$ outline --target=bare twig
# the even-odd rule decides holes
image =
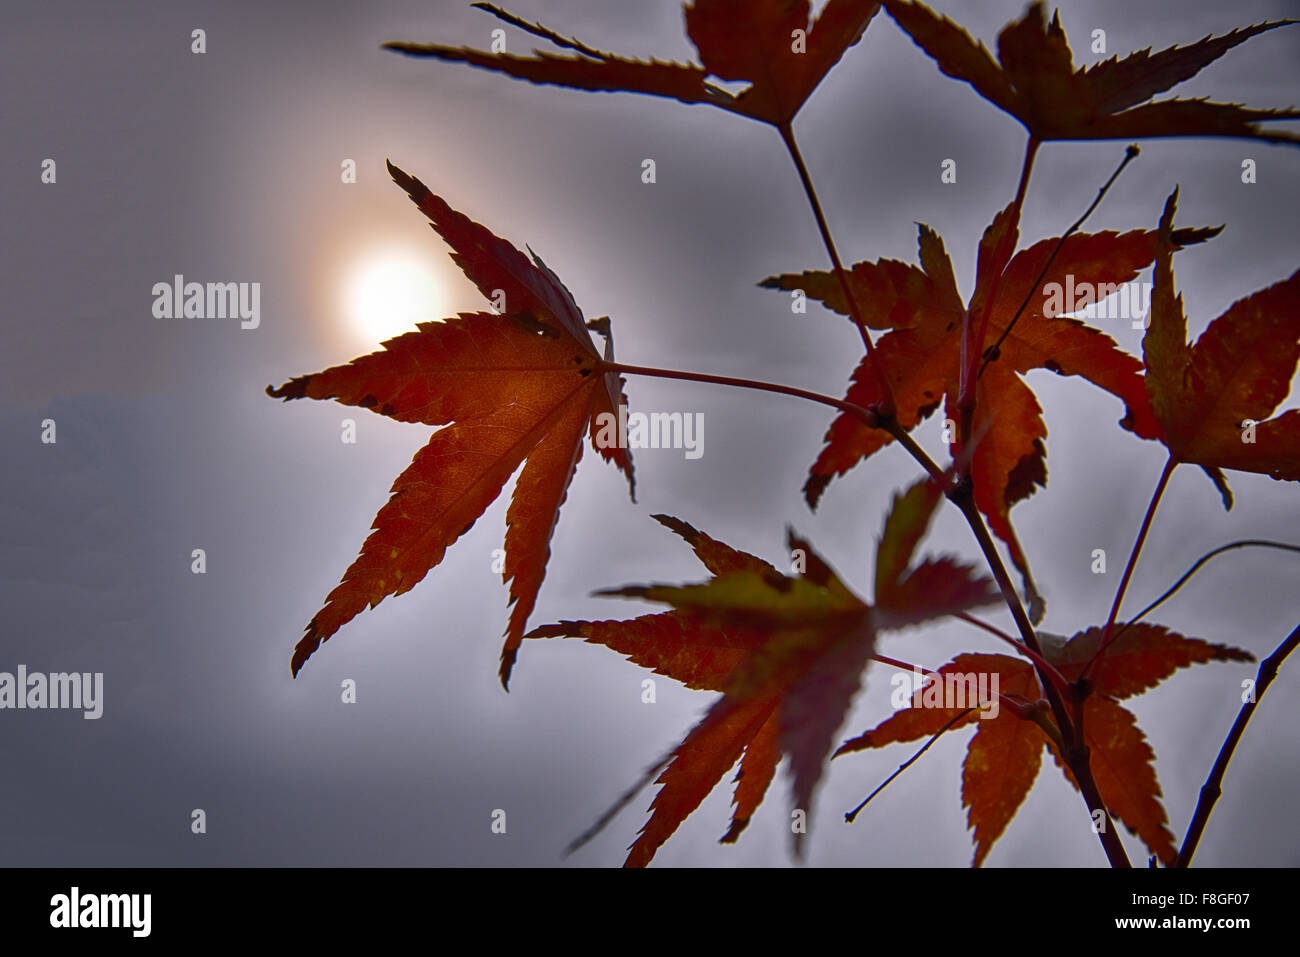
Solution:
[[[1112,632],[1115,622],[1138,558],[1153,521],[1154,515],[1172,474],[1178,463],[1171,454],[1166,462],[1149,503],[1137,537],[1133,546],[1109,613],[1098,649],[1085,667],[1081,677],[1087,678],[1098,661],[1102,659],[1113,640]]]
[[[1124,158],[1108,180],[1099,190],[1096,198],[1083,214],[1069,228],[1058,241],[1035,280],[1026,291],[1026,296],[1010,322],[993,345],[984,350],[979,375],[982,375],[985,368],[998,357],[1000,347],[1007,337],[1029,303],[1067,239],[1078,230],[1099,204],[1108,190],[1129,162],[1138,156],[1140,151],[1136,144],[1131,144],[1127,148]]]
[[[1206,783],[1202,786],[1196,808],[1175,866],[1185,868],[1190,864],[1210,814],[1221,793],[1221,785],[1229,763],[1248,722],[1264,693],[1275,677],[1283,661],[1300,643],[1300,625],[1290,634],[1260,666],[1253,694],[1240,710],[1231,730],[1220,751]]]
[[[804,389],[740,377],[734,377],[641,366],[605,361],[600,366],[601,371],[698,382],[771,392],[800,398],[830,406],[854,416],[870,427],[877,427],[878,419],[874,413],[858,405]]]
[[[831,259],[834,270],[847,303],[851,317],[859,332],[875,375],[882,400],[878,408],[883,416],[892,417],[895,409],[891,386],[877,356],[867,327],[853,293],[810,175],[802,156],[790,124],[786,121],[778,127],[784,142],[795,166],[816,221],[825,247]]]
[[[945,733],[974,709],[968,708],[951,718],[939,731],[930,737],[926,744],[901,765],[881,784],[856,807],[851,811],[845,814],[845,823],[852,823],[860,811],[878,794],[905,770],[914,763]]]
[[[1141,620],[1148,614],[1171,597],[1202,567],[1211,559],[1228,551],[1248,547],[1266,547],[1300,554],[1300,546],[1266,540],[1238,540],[1218,547],[1203,555],[1172,585],[1125,624],[1113,637],[1111,641],[1117,640],[1124,631]]]
[[[1040,674],[1045,672],[1057,686],[1058,692],[1067,694],[1070,684],[1044,656],[1028,647],[1022,642],[998,628],[967,613],[957,612],[953,616],[992,634],[1015,648],[1017,652],[1028,658],[1039,670]]]
[[[1076,732],[1076,722],[1048,674],[1036,667],[1063,741],[1062,757],[1070,768],[1091,813],[1102,812],[1103,820],[1098,835],[1112,867],[1132,867],[1113,825],[1091,771],[1087,745]],[[960,508],[977,539],[1027,647],[1040,655],[1042,651],[1033,628],[973,499],[969,484],[961,484],[948,496]]]

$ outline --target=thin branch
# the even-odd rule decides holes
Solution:
[[[878,654],[872,654],[871,659],[900,669],[905,671],[922,673],[931,676],[939,676],[938,672],[932,671],[889,656]]]
[[[804,389],[740,377],[733,377],[641,366],[605,361],[600,366],[601,371],[699,382],[778,393],[828,405],[855,417],[870,427],[878,427],[879,421],[875,413],[858,405]]]
[[[805,399],[835,408],[856,418],[868,427],[885,430],[924,468],[932,479],[946,490],[952,481],[903,428],[893,418],[883,419],[878,413],[850,402],[804,389],[740,377],[734,377],[634,365],[606,361],[601,364],[601,371],[698,382],[764,391]]]
[[[1018,651],[1025,647],[1023,643],[992,624],[983,621],[967,613],[961,612],[953,614],[954,616],[987,632],[1016,647]]]
[[[956,612],[953,616],[992,634],[1015,648],[1017,652],[1028,658],[1038,667],[1040,674],[1045,672],[1057,686],[1057,690],[1063,694],[1068,693],[1070,684],[1051,662],[1038,652],[1027,647],[1024,643],[996,627],[964,612]]]
[[[777,126],[798,173],[806,195],[813,212],[825,247],[831,259],[834,270],[847,303],[851,317],[859,332],[869,361],[874,371],[882,399],[880,410],[884,416],[892,417],[895,408],[891,386],[879,361],[867,327],[853,293],[810,175],[797,144],[791,125],[787,121]]]
[[[1008,261],[1013,250],[1014,237],[1018,232],[1021,210],[1040,141],[1032,134],[1027,141],[1015,198],[1009,207],[1010,221],[995,250],[993,262],[996,268],[985,298],[977,332],[969,308],[963,312],[958,399],[960,439],[964,444],[970,436],[974,417],[975,388],[978,377],[975,373],[976,352],[982,349],[1004,264]]]
[[[1154,515],[1172,474],[1178,463],[1171,454],[1167,460],[1153,493],[1118,587],[1104,628],[1099,646],[1082,673],[1083,678],[1088,677],[1096,663],[1103,658],[1109,646],[1113,640],[1112,633],[1116,619],[1140,553],[1153,521]]]
[[[1059,252],[1068,238],[1077,231],[1096,208],[1108,190],[1129,162],[1138,156],[1140,151],[1136,144],[1130,144],[1127,149],[1124,158],[1108,180],[1099,190],[1097,196],[1092,203],[1058,241],[1034,282],[1028,288],[1024,299],[1011,321],[1003,331],[996,342],[983,352],[983,363],[976,378],[982,375],[986,367],[998,357],[1000,348],[1038,289]]]
[[[1177,592],[1195,573],[1211,559],[1222,553],[1244,547],[1265,547],[1288,551],[1300,554],[1300,546],[1267,540],[1238,540],[1215,548],[1198,559],[1173,585],[1126,623],[1115,635],[1112,641],[1116,640],[1126,630],[1135,624]]]
[[[1021,602],[1004,564],[977,508],[969,485],[962,485],[950,492],[949,497],[960,510],[970,526],[987,561],[1006,604],[1011,613],[1024,644],[1030,649],[1041,654],[1041,650],[1036,633]]]
[[[1220,751],[1208,779],[1201,789],[1197,805],[1175,865],[1181,868],[1188,867],[1202,835],[1209,816],[1222,791],[1222,781],[1237,745],[1259,701],[1276,676],[1282,662],[1300,643],[1300,625],[1289,635],[1260,666],[1253,695],[1241,708],[1231,730]]]
[[[948,495],[961,511],[977,540],[1021,636],[1023,645],[1041,658],[1042,650],[1035,631],[1021,602],[1004,564],[976,506],[969,485],[963,485]],[[1049,675],[1036,666],[1061,734],[1068,736],[1074,725],[1074,721]]]
[[[853,810],[845,814],[845,823],[853,823],[859,812],[879,793],[912,764],[916,762],[939,738],[974,709],[968,708],[952,718],[929,739],[914,755],[901,765],[893,773]]]
[[[1048,675],[1036,667],[1064,743],[1061,754],[1073,773],[1090,812],[1102,811],[1104,824],[1097,833],[1112,867],[1132,867],[1117,834],[1091,771],[1086,743],[1076,736],[1076,724],[1066,707],[1065,702]],[[1042,651],[1033,628],[973,499],[970,484],[960,484],[948,497],[959,507],[975,535],[1026,646],[1040,655]]]
[[[650,783],[661,770],[674,759],[676,747],[661,757],[656,764],[648,768],[636,782],[622,793],[616,801],[585,831],[569,843],[564,852],[567,857],[595,838],[635,797],[644,787]]]
[[[977,628],[981,628],[990,635],[995,635],[1010,645],[1014,645],[1017,650],[1024,648],[1024,642],[1010,636],[995,624],[990,624],[968,614],[964,611],[959,611],[952,617],[961,619],[968,624],[972,624]]]
[[[940,468],[915,441],[907,430],[902,427],[893,416],[884,417],[877,412],[877,427],[887,431],[927,472],[932,480],[947,492],[953,486],[954,476]]]

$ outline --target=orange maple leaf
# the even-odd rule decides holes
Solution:
[[[1181,295],[1174,295],[1171,237],[1178,190],[1168,197],[1161,220],[1148,328],[1143,341],[1147,388],[1163,441],[1175,461],[1199,464],[1213,477],[1230,504],[1221,468],[1267,474],[1277,480],[1300,481],[1300,409],[1269,418],[1288,395],[1300,355],[1300,269],[1284,280],[1235,302],[1206,328],[1194,345],[1189,345]]]
[[[1047,746],[1070,782],[1079,787],[1061,757],[1056,741],[1038,721],[1055,730],[1048,708],[1039,704],[1044,694],[1033,664],[1000,654],[962,654],[950,661],[912,695],[912,703],[874,728],[842,744],[835,756],[933,735],[965,725],[976,724],[962,769],[962,798],[975,844],[974,866],[979,866],[1011,821],[1038,776],[1043,746]],[[1133,624],[1121,631],[1094,668],[1083,704],[1083,731],[1097,788],[1110,814],[1121,822],[1167,865],[1178,858],[1173,836],[1169,831],[1154,766],[1154,754],[1131,713],[1117,702],[1149,689],[1185,666],[1213,661],[1254,661],[1254,656],[1243,650],[1176,634],[1159,625]],[[1100,647],[1103,628],[1090,628],[1063,642],[1043,641],[1044,655],[1068,682],[1077,682]],[[993,675],[1005,703],[995,711],[957,704],[943,695],[949,685],[964,692],[979,675],[988,675],[984,686],[993,687]],[[1006,707],[1014,701],[1028,707]],[[1037,720],[1025,717],[1032,708]]]
[[[389,171],[452,249],[452,258],[488,299],[505,295],[503,313],[465,313],[442,321],[418,323],[418,330],[384,341],[382,350],[266,390],[272,397],[333,399],[403,421],[443,426],[394,482],[388,503],[380,510],[359,555],[330,594],[295,648],[291,666],[294,676],[319,645],[360,612],[388,596],[407,592],[443,559],[447,547],[471,528],[523,462],[507,515],[503,581],[510,584],[511,609],[499,673],[505,686],[545,573],[551,536],[588,432],[599,453],[625,473],[632,488],[633,474],[629,450],[596,441],[601,424],[616,421],[618,407],[626,404],[619,375],[603,371],[603,360],[613,360],[607,318],[586,323],[570,293],[535,253],[531,262],[513,246],[455,210],[420,182],[389,163]],[[606,334],[605,355],[596,351],[588,327]]]
[[[1132,280],[1154,260],[1158,244],[1155,231],[1137,230],[1125,233],[1074,234],[1063,240],[1039,286],[1034,285],[1060,239],[1045,239],[1018,253],[1004,266],[992,305],[989,328],[992,342],[1011,329],[979,380],[973,433],[979,437],[971,462],[975,501],[1021,571],[1037,620],[1040,606],[1027,559],[1009,519],[1010,508],[1046,484],[1046,429],[1037,400],[1021,376],[1040,367],[1064,376],[1082,376],[1126,403],[1126,415],[1120,424],[1149,439],[1159,432],[1144,389],[1141,361],[1119,349],[1114,339],[1076,319],[1052,316],[1049,298],[1037,293],[1052,284],[1115,288]],[[919,225],[919,267],[893,260],[857,263],[848,273],[848,282],[865,322],[874,329],[890,329],[853,373],[846,400],[868,409],[884,400],[873,364],[883,370],[893,393],[897,422],[910,431],[945,401],[945,415],[953,424],[948,437],[956,455],[962,438],[957,434],[962,328],[965,310],[942,239],[929,226]],[[829,482],[894,440],[890,434],[843,412],[834,419],[804,487],[806,501],[815,508]],[[810,271],[769,277],[760,286],[798,291],[847,316],[849,309],[834,272]],[[1003,210],[981,239],[977,283],[969,311],[978,315],[994,275],[993,251],[1008,227],[1008,210]],[[1181,245],[1202,242],[1218,230],[1181,230],[1175,237]]]
[[[1048,25],[1042,2],[1032,2],[1023,18],[1006,26],[998,35],[996,63],[987,49],[956,24],[920,3],[909,0],[882,0],[891,17],[937,63],[944,74],[969,83],[981,96],[1018,119],[1037,140],[1127,139],[1175,136],[1220,136],[1253,138],[1272,142],[1300,144],[1295,134],[1259,127],[1257,122],[1300,119],[1299,110],[1261,110],[1200,99],[1147,100],[1191,77],[1232,48],[1257,35],[1300,20],[1265,22],[1182,47],[1174,46],[1153,54],[1148,48],[1121,59],[1114,57],[1084,69],[1075,69],[1071,52],[1057,13]]]
[[[713,577],[703,584],[635,586],[599,593],[635,597],[673,605],[673,610],[626,621],[564,621],[532,630],[526,638],[579,637],[627,655],[635,663],[695,688],[724,692],[666,761],[654,766],[629,797],[663,767],[650,818],[630,850],[626,866],[643,866],[740,759],[732,824],[721,841],[735,841],[762,800],[783,754],[790,756],[793,808],[808,812],[835,734],[844,719],[874,650],[878,630],[903,627],[999,600],[991,581],[950,558],[910,564],[942,492],[927,478],[896,499],[878,546],[877,603],[872,607],[855,596],[808,544],[791,533],[788,539],[799,573],[787,577],[760,558],[731,548],[669,515],[654,517],[688,541]],[[795,851],[799,853],[802,832],[795,831]]]
[[[471,4],[556,45],[577,52],[577,57],[541,52],[529,57],[432,44],[386,43],[384,47],[407,55],[467,63],[529,81],[594,91],[624,91],[674,98],[687,103],[706,103],[777,126],[787,125],[827,73],[861,36],[881,5],[873,0],[830,0],[812,25],[810,0],[698,0],[685,6],[686,29],[704,65],[629,59],[601,51],[509,13],[490,3]],[[706,81],[710,75],[725,81],[748,81],[751,85],[735,95]]]

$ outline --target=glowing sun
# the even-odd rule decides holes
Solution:
[[[392,254],[362,262],[351,274],[348,289],[348,312],[356,332],[372,343],[378,343],[414,329],[417,322],[443,318],[443,295],[433,273],[414,256]]]

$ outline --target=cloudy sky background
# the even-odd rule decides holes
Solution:
[[[457,0],[403,3],[11,4],[0,17],[6,318],[0,330],[0,600],[5,610],[0,670],[105,672],[104,718],[62,712],[0,711],[0,750],[12,771],[0,802],[0,862],[13,865],[616,865],[645,819],[649,788],[590,845],[566,860],[561,849],[697,720],[712,698],[659,679],[657,704],[641,703],[642,671],[606,649],[563,640],[526,644],[507,695],[495,678],[507,595],[490,566],[504,527],[504,495],[416,589],[352,620],[291,680],[290,649],[358,549],[392,482],[430,432],[332,403],[271,401],[263,388],[371,350],[350,313],[348,285],[360,265],[390,255],[422,258],[443,290],[428,319],[483,304],[383,167],[386,156],[501,236],[539,251],[590,316],[611,315],[622,361],[768,379],[839,395],[861,349],[851,325],[817,306],[792,317],[787,296],[754,286],[770,273],[825,267],[825,255],[791,165],[773,129],[720,111],[646,97],[573,92],[380,51],[392,39],[486,46],[499,22]],[[562,512],[534,625],[565,618],[632,617],[651,606],[588,596],[595,587],[702,577],[691,552],[648,517],[666,510],[737,546],[781,563],[787,522],[804,534],[859,593],[869,596],[875,540],[892,494],[916,478],[915,464],[892,447],[834,483],[813,515],[798,492],[830,418],[825,408],[782,397],[640,378],[628,384],[633,409],[703,412],[705,455],[638,450],[638,504],[614,470],[587,454]],[[915,258],[916,220],[940,231],[968,296],[979,233],[1013,193],[1025,136],[1019,124],[950,79],[882,14],[802,110],[796,129],[845,259]],[[1050,605],[1044,629],[1064,634],[1102,622],[1164,455],[1116,427],[1120,403],[1080,380],[1030,374],[1047,415],[1050,485],[1012,513]],[[1181,184],[1180,225],[1228,225],[1213,243],[1179,253],[1175,274],[1195,333],[1236,299],[1295,271],[1300,151],[1243,140],[1146,141],[1090,224],[1095,228],[1153,228],[1170,189]],[[849,827],[841,817],[913,752],[910,745],[834,761],[819,793],[807,857],[817,865],[967,865],[973,853],[958,795],[967,731],[943,739]],[[1252,719],[1197,857],[1202,865],[1300,865],[1298,667],[1291,663]],[[1199,469],[1176,472],[1128,595],[1135,611],[1209,548],[1238,537],[1300,539],[1295,487],[1231,473],[1238,506],[1228,515]],[[1196,666],[1131,704],[1154,748],[1172,829],[1180,840],[1253,665]],[[1241,551],[1215,561],[1152,620],[1264,656],[1295,626],[1295,556]],[[1289,12],[1284,2],[1114,3],[1070,3],[1061,15],[1078,63],[1092,62],[1090,31],[1105,28],[1110,53],[1190,41]],[[510,9],[607,50],[691,59],[678,4],[516,0]],[[718,789],[657,855],[659,865],[787,865],[789,786],[783,771],[738,845],[716,845],[729,820],[730,785]],[[1082,802],[1049,764],[988,865],[1104,864]],[[1027,195],[1022,239],[1060,235],[1123,155],[1123,142],[1045,145]],[[1177,91],[1273,108],[1296,104],[1300,30],[1254,38]],[[262,282],[261,325],[154,319],[151,286],[179,272],[191,280]],[[935,668],[960,650],[996,650],[993,640],[959,623],[887,636],[881,651]],[[854,735],[889,714],[889,668],[874,666],[840,737]],[[935,3],[990,44],[1021,0],[963,4]],[[952,511],[940,514],[925,549],[979,555]],[[1127,320],[1099,321],[1128,350],[1141,349]],[[1090,574],[1092,549],[1107,549],[1110,574]],[[928,422],[918,438],[938,456],[939,422]],[[957,159],[958,184],[939,184],[942,159]],[[40,444],[41,419],[57,420],[58,444]],[[190,834],[191,809],[206,809],[208,834]],[[43,158],[57,160],[58,184],[39,182]],[[189,572],[194,547],[207,550],[207,575]],[[339,702],[343,679],[357,681],[357,705]],[[194,27],[207,31],[207,54],[189,52]],[[339,183],[344,158],[357,161],[358,183]],[[345,417],[358,421],[356,445],[339,441]],[[507,810],[507,835],[489,832],[495,808]],[[1257,185],[1239,181],[1245,157],[1258,164]],[[642,159],[656,159],[657,183],[640,182]],[[511,51],[531,50],[528,36],[508,30]]]

